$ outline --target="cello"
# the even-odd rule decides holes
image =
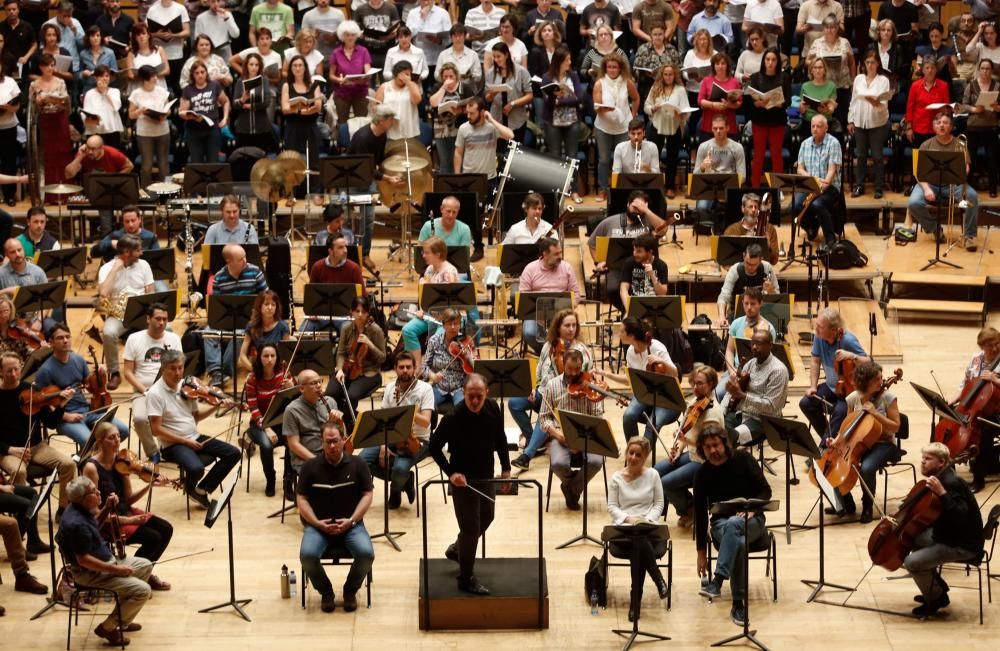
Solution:
[[[965,384],[955,408],[956,412],[965,417],[965,421],[961,423],[948,419],[942,419],[937,423],[931,441],[945,444],[953,458],[959,456],[968,449],[979,446],[980,436],[978,417],[982,414],[990,414],[1000,411],[1000,393],[992,381],[979,378]],[[997,373],[1000,368],[1000,355],[987,370]]]
[[[832,486],[836,488],[843,494],[848,493],[854,486],[858,479],[857,469],[863,457],[882,436],[882,426],[876,418],[861,408],[847,415],[834,442],[826,449],[818,461],[812,465],[809,472],[810,480],[815,486],[820,487],[815,474],[818,469]],[[893,376],[884,380],[881,389],[873,398],[875,399],[891,386],[903,378],[902,369],[896,369]]]

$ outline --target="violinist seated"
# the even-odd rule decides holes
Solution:
[[[628,296],[665,296],[668,292],[668,265],[657,256],[658,248],[658,238],[653,235],[640,235],[633,240],[633,256],[622,264],[621,279],[618,287],[620,303],[623,310],[628,301]],[[663,336],[667,333],[657,333]]]
[[[551,379],[544,387],[542,393],[542,406],[539,418],[541,431],[552,438],[549,447],[551,471],[559,478],[567,509],[580,510],[580,497],[590,479],[602,469],[604,461],[602,456],[592,453],[588,454],[586,459],[580,459],[580,463],[574,464],[573,457],[582,456],[582,451],[569,448],[556,416],[555,410],[565,410],[596,416],[603,416],[603,396],[598,395],[598,401],[593,401],[581,391],[578,396],[570,394],[570,387],[582,386],[584,382],[593,382],[592,375],[583,371],[583,356],[579,351],[570,349],[565,352],[563,358],[563,373]],[[582,470],[574,470],[573,465],[583,466]]]
[[[732,308],[734,296],[745,294],[748,288],[754,287],[760,288],[763,294],[775,294],[780,292],[778,281],[774,267],[770,262],[763,260],[763,252],[760,246],[754,242],[744,249],[742,262],[730,266],[727,272],[717,301],[718,319],[720,327],[728,327],[730,312]]]
[[[578,350],[583,358],[583,371],[590,371],[592,367],[592,360],[589,347],[579,338],[579,318],[573,310],[568,308],[559,311],[554,315],[548,329],[547,340],[542,348],[536,368],[536,389],[532,397],[514,397],[509,400],[508,407],[512,417],[519,427],[525,442],[523,452],[510,463],[523,471],[528,469],[531,460],[548,437],[541,429],[539,419],[532,428],[530,411],[540,412],[541,406],[541,392],[548,382],[563,371],[563,353],[567,350]]]
[[[838,367],[856,366],[870,359],[855,335],[846,329],[842,316],[835,308],[823,308],[816,317],[810,367],[810,385],[799,404],[800,409],[820,438],[829,438],[839,430],[848,410],[845,402],[847,381],[853,381],[846,376],[841,384],[843,397],[838,394]],[[820,368],[825,373],[825,383],[819,384]]]
[[[877,440],[863,456],[859,468],[860,479],[868,489],[862,488],[862,509],[859,522],[870,523],[873,517],[873,495],[876,489],[876,472],[887,464],[896,451],[895,433],[899,431],[901,419],[896,397],[892,392],[884,389],[882,367],[872,360],[858,365],[854,370],[853,377],[855,389],[846,399],[848,412],[843,427],[849,427],[862,412],[871,417],[860,421],[851,433],[851,438],[868,438],[867,433],[873,428],[882,431]],[[827,507],[825,512],[839,516],[852,515],[856,512],[854,499],[849,491],[845,493],[835,486],[841,502],[841,508]],[[825,439],[821,443],[821,447],[826,448],[839,442],[843,445],[844,431],[837,436]]]
[[[230,398],[222,398],[201,386],[201,393],[208,404],[207,408],[201,407],[199,400],[188,396],[199,392],[184,384],[184,353],[177,350],[166,350],[161,355],[161,376],[150,388],[147,394],[147,412],[152,433],[159,439],[163,458],[179,465],[185,472],[185,490],[192,499],[207,509],[210,505],[209,494],[217,488],[242,457],[239,449],[219,439],[197,434],[197,423],[213,414],[219,405],[232,406]],[[216,462],[206,474],[206,462],[210,459]]]
[[[15,486],[26,485],[28,468],[32,465],[40,466],[49,470],[58,469],[59,479],[59,506],[64,509],[68,503],[66,486],[76,475],[76,465],[65,453],[49,445],[42,432],[42,426],[55,428],[60,422],[63,415],[63,405],[73,397],[74,393],[71,389],[46,391],[44,397],[40,391],[31,391],[31,383],[21,380],[22,364],[18,356],[10,351],[0,353],[0,413],[4,414],[5,426],[0,429],[0,464]],[[48,551],[47,545],[42,545],[36,530],[32,527],[33,535],[29,531],[29,551]],[[22,406],[21,395],[28,391],[28,404]],[[32,416],[28,415],[36,406],[39,410]]]
[[[763,440],[764,430],[759,416],[780,417],[786,400],[789,379],[788,368],[772,353],[773,337],[768,330],[756,330],[751,340],[752,357],[745,365],[741,374],[750,378],[744,388],[740,377],[730,376],[727,381],[726,389],[731,401],[738,401],[738,411],[729,409],[724,417],[733,445],[753,445]]]
[[[751,339],[754,333],[760,329],[767,330],[772,336],[772,341],[776,336],[776,330],[773,325],[760,314],[763,303],[763,295],[760,287],[749,287],[744,290],[742,294],[743,315],[735,319],[729,326],[728,337],[725,352],[726,367],[739,368],[741,361],[738,356],[736,341],[738,338],[745,339]],[[716,397],[721,402],[725,395],[725,386],[729,376],[729,372],[722,377],[721,385],[717,390]]]
[[[970,391],[978,380],[984,380],[993,386],[994,396],[1000,388],[1000,375],[994,370],[1000,360],[1000,333],[995,328],[987,326],[978,332],[977,343],[981,351],[972,358],[967,366],[961,385],[951,400],[951,404],[955,405],[959,403],[963,395]],[[979,451],[970,461],[973,480],[971,487],[974,494],[985,488],[985,475],[995,470],[997,461],[996,442],[997,428],[987,422],[979,421]],[[996,422],[995,413],[981,413],[977,415],[989,421]]]
[[[654,467],[661,479],[664,498],[668,504],[674,507],[678,516],[678,526],[689,529],[693,522],[693,498],[689,489],[693,486],[695,476],[704,460],[698,452],[696,443],[700,432],[707,423],[714,423],[719,426],[724,426],[724,410],[714,399],[715,388],[718,383],[718,375],[713,367],[697,364],[688,377],[693,393],[693,398],[690,404],[682,427],[678,432],[667,459],[660,460]]]
[[[723,236],[737,236],[741,237],[752,236],[757,236],[759,226],[758,219],[761,203],[761,197],[755,193],[747,193],[742,196],[741,205],[742,219],[729,225],[723,232]],[[777,229],[770,221],[766,226],[766,235],[768,247],[768,261],[772,266],[779,262],[779,252],[780,248]]]
[[[272,290],[268,289],[258,294],[252,307],[251,316],[241,348],[239,356],[240,367],[250,371],[258,353],[262,346],[267,343],[276,344],[290,337],[290,329],[288,324],[282,317],[281,302],[278,294]]]
[[[981,557],[984,545],[982,516],[975,498],[964,481],[959,478],[950,463],[948,447],[941,443],[933,442],[921,449],[921,472],[926,478],[927,488],[940,499],[941,514],[933,524],[914,538],[912,549],[903,561],[903,566],[912,576],[921,593],[922,604],[911,611],[916,617],[924,618],[949,605],[948,586],[938,572],[938,567],[945,563],[977,560]]]
[[[55,386],[61,389],[71,388],[76,390],[73,396],[65,405],[62,420],[55,429],[58,433],[69,437],[81,448],[90,436],[90,430],[96,421],[101,418],[105,410],[93,408],[95,396],[93,391],[99,383],[92,381],[92,373],[83,357],[72,351],[72,337],[69,327],[63,323],[55,325],[49,333],[49,342],[53,350],[53,354],[44,361],[35,376],[35,386]],[[127,439],[129,434],[128,426],[116,418],[111,421],[118,429],[122,440]],[[80,387],[87,386],[92,395],[90,403],[85,399]],[[96,380],[106,371],[103,366],[98,366]],[[111,401],[105,390],[104,395]]]
[[[30,552],[31,542],[27,551],[22,542],[22,527],[35,497],[33,490],[27,487],[16,487],[0,483],[0,538],[2,538],[7,559],[15,576],[14,591],[41,595],[48,593],[48,587],[39,581],[30,573],[27,561],[35,559],[37,552]],[[5,613],[4,608],[0,605],[0,617]],[[16,518],[8,512],[18,513]],[[34,529],[34,525],[28,525],[30,531]]]
[[[471,370],[476,354],[474,339],[461,333],[462,316],[456,309],[448,308],[441,313],[442,328],[428,339],[427,348],[420,377],[432,385],[436,409],[446,402],[450,402],[456,407],[462,404],[464,400],[463,388],[466,377]]]
[[[386,356],[385,334],[379,325],[371,317],[372,308],[368,298],[360,296],[354,298],[351,304],[351,319],[341,333],[336,354],[336,371],[326,387],[326,395],[336,399],[339,409],[347,414],[345,421],[346,431],[353,431],[355,416],[360,400],[372,395],[382,384],[381,366]]]
[[[353,261],[348,259],[348,239],[343,235],[327,238],[328,256],[315,262],[309,272],[309,283],[347,283],[361,286],[361,296],[367,295],[366,285],[359,265]],[[304,322],[302,329],[307,332],[330,330],[336,325],[337,331],[342,332],[347,323],[347,320],[332,321],[320,318],[310,318]]]
[[[565,292],[572,293],[577,303],[581,297],[580,288],[571,264],[564,260],[562,247],[558,240],[545,237],[538,241],[539,258],[526,265],[519,279],[519,292]],[[535,318],[522,322],[522,340],[537,356],[544,344],[538,340],[539,323]]]
[[[624,345],[628,345],[625,356],[627,368],[644,371],[653,371],[673,377],[678,377],[678,372],[665,345],[655,338],[652,324],[648,320],[628,317],[622,321],[619,333],[619,340]],[[644,434],[651,444],[655,445],[659,430],[678,419],[680,413],[665,407],[657,407],[654,414],[652,407],[644,405],[633,397],[626,408],[622,418],[622,426],[626,441],[637,435],[640,421],[646,423]],[[628,383],[628,373],[619,374],[605,370],[595,370],[593,374]],[[656,432],[647,421],[650,416]]]
[[[265,343],[260,347],[245,385],[246,401],[250,411],[249,437],[258,446],[261,463],[265,479],[265,496],[270,497],[274,495],[276,477],[273,455],[274,447],[287,444],[282,432],[282,425],[278,424],[265,428],[263,420],[275,395],[282,390],[293,385],[291,374],[282,364],[276,343]],[[285,454],[284,485],[286,493],[292,495],[291,453]]]
[[[17,355],[23,364],[35,349],[49,345],[39,331],[34,330],[23,320],[17,318],[16,311],[13,301],[9,296],[0,293],[0,352],[11,352]]]
[[[388,476],[391,481],[388,508],[395,509],[401,505],[401,494],[405,492],[410,504],[414,502],[416,495],[415,479],[411,469],[429,454],[429,446],[431,418],[434,410],[434,396],[432,388],[429,384],[415,377],[415,361],[409,353],[401,351],[394,363],[396,379],[387,386],[380,407],[387,408],[412,405],[416,406],[412,432],[408,441],[402,446],[387,450],[384,446],[364,448],[359,455],[369,466],[373,475],[384,479]]]
[[[427,265],[423,275],[418,280],[418,287],[426,283],[438,284],[458,282],[460,277],[456,267],[447,260],[447,244],[441,237],[433,236],[421,242],[422,256]],[[414,355],[419,374],[422,370],[422,352],[420,338],[432,336],[438,328],[433,319],[428,319],[423,310],[419,310],[403,327],[401,334],[404,344],[404,350]],[[447,198],[442,203],[442,212],[450,209],[451,204]]]
[[[122,379],[119,364],[119,343],[127,332],[123,320],[125,305],[128,297],[154,292],[154,279],[149,263],[141,259],[142,251],[141,239],[127,234],[117,241],[117,256],[101,266],[98,275],[99,304],[105,305],[104,322],[102,333],[104,355],[108,370],[108,390],[113,391],[120,386]]]
[[[13,298],[19,287],[37,285],[47,283],[48,279],[45,272],[25,255],[24,247],[20,241],[15,238],[8,238],[4,244],[4,251],[6,258],[6,264],[0,265],[0,294]],[[48,332],[55,323],[55,317],[64,310],[60,309],[54,312],[47,310],[39,314],[17,315],[25,318],[29,327],[36,332]]]
[[[95,430],[94,454],[83,465],[82,474],[99,488],[102,506],[114,495],[117,499],[113,508],[118,517],[121,538],[125,543],[140,546],[134,555],[154,563],[161,558],[172,537],[173,529],[170,523],[154,514],[143,511],[133,506],[155,486],[168,486],[172,483],[164,476],[154,472],[152,464],[144,466],[136,460],[136,464],[149,475],[148,481],[144,480],[144,486],[138,491],[133,490],[129,474],[133,469],[131,452],[126,448],[121,448],[117,430],[109,423],[102,423]],[[152,590],[170,590],[170,584],[151,574],[147,579]]]
[[[664,508],[664,498],[662,486],[657,471],[645,465],[652,449],[647,439],[638,436],[629,440],[626,450],[626,467],[616,471],[609,484],[608,511],[614,525],[619,526],[629,524],[658,523]],[[656,587],[658,595],[661,600],[668,596],[669,588],[656,561],[667,552],[667,543],[664,539],[653,542],[648,536],[637,536],[631,539],[610,541],[610,553],[617,558],[629,558],[631,562],[631,595],[628,621],[635,621],[635,607],[641,603],[644,582],[647,573]]]
[[[101,493],[89,477],[81,476],[74,479],[68,487],[71,504],[61,517],[59,530],[56,539],[77,583],[91,587],[111,590],[118,595],[120,608],[113,608],[106,619],[94,629],[95,634],[106,640],[110,647],[129,643],[123,632],[138,631],[142,627],[133,621],[151,596],[151,589],[148,582],[154,565],[145,558],[126,556],[119,558],[114,555],[99,530],[108,511],[116,506],[118,498],[114,495],[105,500],[105,510],[100,509]]]

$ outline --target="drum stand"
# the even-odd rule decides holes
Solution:
[[[401,247],[388,256],[391,258],[402,250],[401,258],[404,262],[404,271],[408,276],[410,281],[414,280],[416,273],[412,247],[413,242],[412,235],[412,219],[414,203],[413,198],[412,173],[409,151],[408,141],[404,140],[405,154],[404,172],[406,177],[406,197],[400,219],[400,235]],[[430,217],[433,219],[433,212]]]

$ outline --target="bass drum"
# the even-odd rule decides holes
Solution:
[[[505,183],[503,188],[504,192],[525,192],[554,193],[561,198],[569,194],[579,161],[564,158],[557,159],[532,150],[526,150],[518,143],[511,143],[504,169]]]

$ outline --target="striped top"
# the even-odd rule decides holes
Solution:
[[[268,289],[266,279],[261,269],[254,265],[247,263],[245,267],[240,273],[238,278],[232,278],[227,266],[223,266],[215,275],[213,283],[213,293],[229,295],[251,295],[258,294]]]
[[[285,377],[284,373],[278,370],[270,380],[258,378],[251,372],[247,379],[245,388],[247,405],[251,412],[251,421],[260,426],[262,417],[266,412],[274,396],[281,390]]]

